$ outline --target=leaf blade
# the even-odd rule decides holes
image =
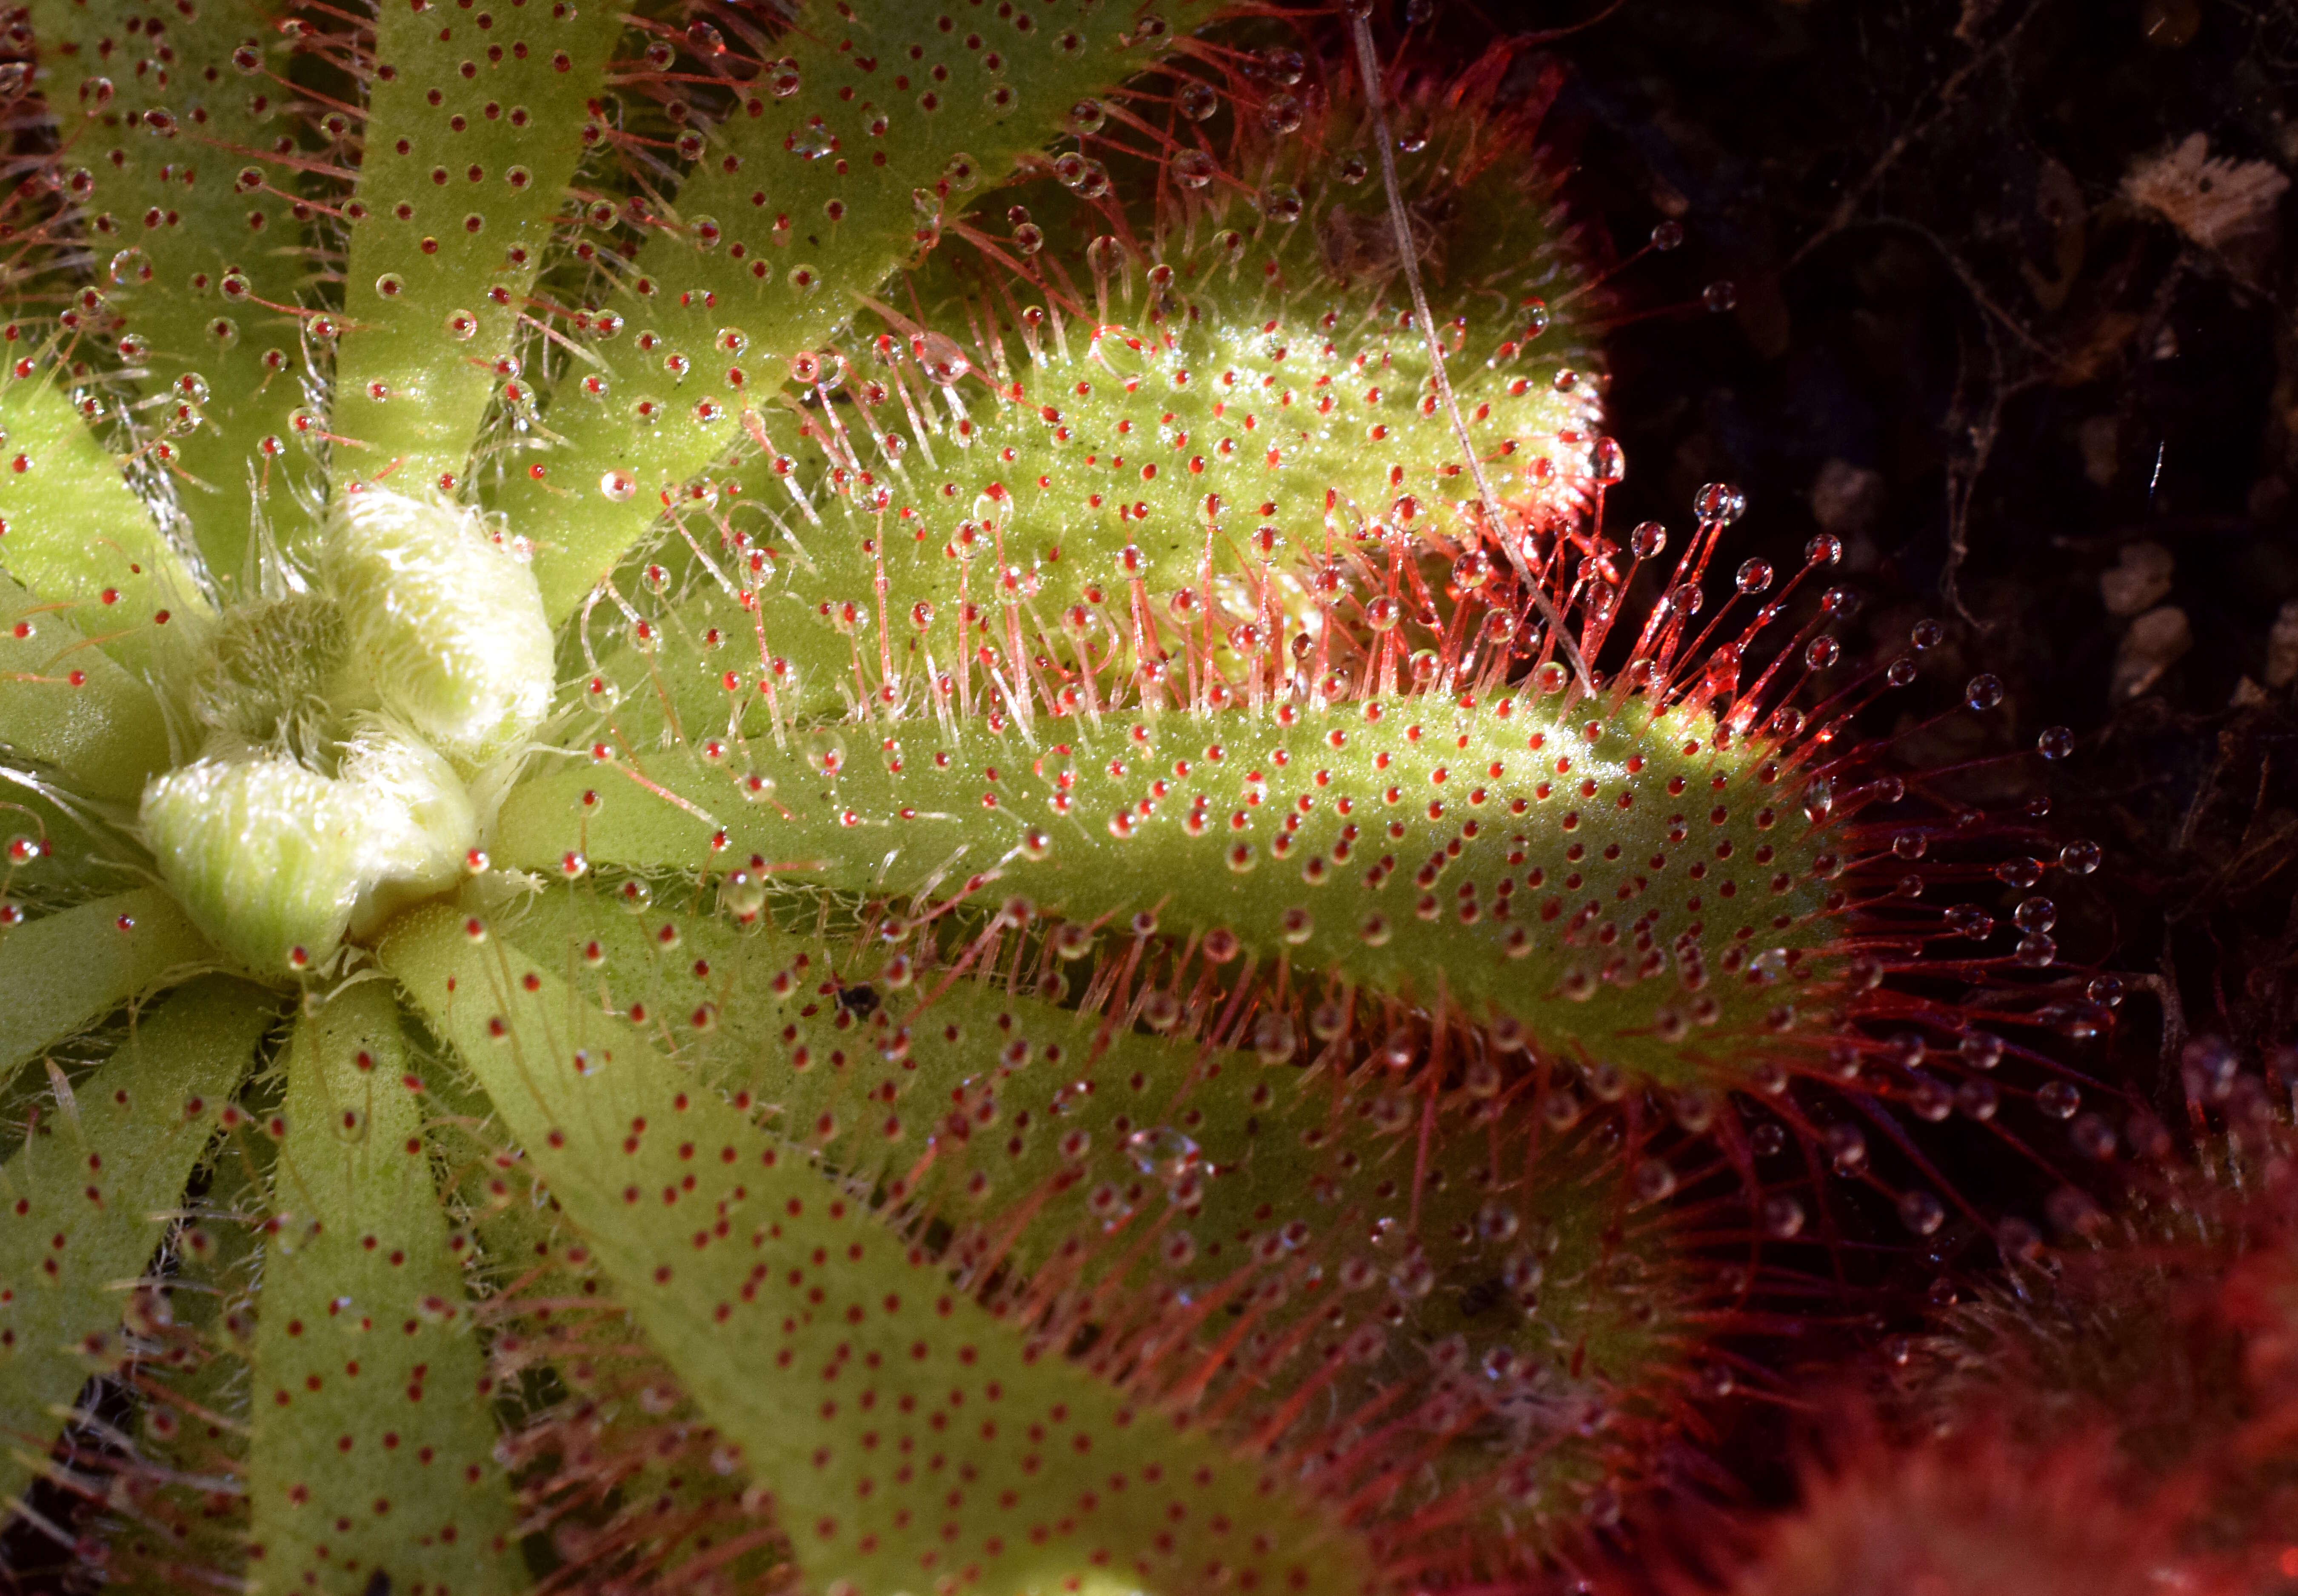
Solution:
[[[182,970],[217,962],[214,951],[165,892],[147,888],[79,905],[18,927],[0,941],[0,1069],[12,1069]]]
[[[153,1213],[174,1208],[209,1138],[212,1117],[186,1111],[194,1098],[212,1104],[227,1097],[248,1069],[274,1006],[269,993],[225,978],[208,978],[173,995],[74,1094],[77,1108],[47,1135],[36,1136],[0,1172],[0,1282],[7,1288],[0,1299],[0,1430],[11,1443],[0,1460],[0,1499],[15,1497],[33,1476],[30,1465],[62,1426],[61,1411],[98,1366],[79,1343],[106,1337],[121,1318],[117,1283],[140,1274],[165,1229]]]
[[[385,934],[380,957],[430,1022],[455,1044],[656,1346],[779,1501],[807,1575],[892,1592],[960,1556],[1001,1587],[1094,1576],[1095,1548],[1123,1569],[1178,1576],[1166,1512],[1185,1478],[1254,1506],[1262,1550],[1223,1546],[1258,1577],[1304,1591],[1354,1590],[1366,1550],[1327,1516],[1172,1417],[1141,1411],[1062,1358],[1028,1355],[1016,1331],[945,1286],[940,1272],[723,1104],[683,1092],[680,1075],[624,1021],[588,1013],[564,983],[500,943],[473,944],[458,915],[436,907],[411,912]],[[934,1424],[889,1418],[910,1445],[945,1443],[976,1472],[958,1501],[879,1460],[815,1378],[843,1365],[840,1344],[878,1358],[866,1380],[894,1415],[922,1410]],[[995,1406],[1009,1391],[1037,1443]],[[835,1289],[840,1311],[814,1314],[808,1294]],[[1100,1489],[1103,1467],[1136,1481],[1133,1489]],[[1072,1451],[1092,1460],[1092,1484],[1064,1464]],[[1146,1463],[1170,1466],[1165,1476],[1138,1474]],[[837,1272],[811,1282],[834,1253]],[[986,1402],[994,1421],[973,1429]]]
[[[95,797],[132,803],[147,778],[165,764],[169,748],[167,727],[155,695],[110,656],[92,647],[70,621],[47,612],[17,583],[0,575],[0,743],[62,772]]]
[[[350,987],[298,1026],[288,1059],[287,1129],[273,1185],[275,1206],[250,1373],[255,1397],[248,1463],[252,1566],[266,1590],[366,1592],[379,1575],[395,1590],[431,1588],[486,1592],[517,1589],[512,1503],[497,1464],[484,1365],[427,1154],[421,1096],[412,1089],[397,1007],[386,985],[370,980]]]

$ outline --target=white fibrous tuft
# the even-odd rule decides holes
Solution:
[[[525,566],[490,541],[474,516],[371,487],[349,496],[329,531],[323,550],[321,574],[343,610],[359,663],[382,705],[467,775],[515,748],[549,713],[554,679],[552,639],[534,578]]]
[[[260,972],[273,974],[307,967],[331,954],[344,935],[363,886],[364,862],[374,828],[374,808],[353,787],[310,771],[288,758],[261,755],[245,758],[206,757],[153,778],[144,790],[139,817],[161,874],[198,927],[224,949]]]
[[[381,716],[360,716],[358,728],[344,747],[339,779],[360,794],[371,814],[361,856],[361,895],[351,922],[353,932],[363,932],[380,923],[399,907],[448,889],[464,872],[466,856],[479,839],[472,800],[451,765],[402,727]]]
[[[267,975],[308,970],[333,956],[347,932],[369,929],[403,905],[434,895],[453,884],[477,835],[472,804],[459,776],[442,757],[384,716],[364,715],[343,747],[339,776],[327,777],[280,755],[227,749],[155,778],[145,789],[141,821],[162,874],[202,930],[233,955]]]

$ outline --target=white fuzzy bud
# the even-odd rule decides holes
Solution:
[[[322,577],[341,606],[358,666],[381,703],[467,775],[512,748],[539,724],[549,710],[554,678],[552,639],[535,581],[529,569],[489,540],[474,516],[370,486],[349,496],[335,516],[322,550]]]
[[[350,925],[354,933],[364,933],[401,906],[450,889],[464,876],[466,856],[478,840],[476,818],[469,794],[448,764],[403,729],[378,717],[360,717],[360,725],[343,752],[339,781],[358,791],[370,812],[361,851],[361,893]]]
[[[259,972],[274,974],[318,963],[334,951],[345,932],[362,887],[361,856],[372,823],[372,810],[354,788],[306,770],[283,757],[241,759],[203,758],[152,779],[145,790],[139,818],[161,872],[194,922],[219,946]]]
[[[347,931],[368,930],[398,907],[451,886],[477,836],[474,808],[460,780],[446,762],[402,729],[377,716],[366,716],[343,750],[340,775],[330,779],[277,755],[208,757],[153,779],[145,790],[140,820],[162,875],[200,928],[221,948],[269,975],[310,968],[332,956]]]

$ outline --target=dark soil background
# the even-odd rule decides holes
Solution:
[[[2000,809],[2047,798],[2053,830],[2103,843],[2107,862],[2087,880],[2051,874],[2066,958],[2121,977],[2115,1024],[2064,1055],[2104,1087],[2149,1102],[2173,1127],[2191,1122],[2178,1058],[2193,1037],[2227,1037],[2255,1071],[2298,1022],[2298,322],[2286,173],[2298,165],[2298,4],[2291,0],[1441,0],[1424,25],[1451,47],[1532,33],[1568,75],[1548,126],[1575,213],[1626,257],[1664,220],[1682,225],[1682,246],[1626,262],[1614,281],[1625,324],[1609,340],[1611,430],[1625,446],[1630,475],[1613,496],[1614,532],[1649,516],[1685,536],[1697,485],[1718,478],[1743,486],[1751,506],[1726,547],[1793,569],[1814,531],[1840,535],[1870,658],[1897,655],[1921,617],[1947,622],[1948,641],[1923,659],[1934,702],[1980,670],[2005,682],[2005,704],[1908,744],[1916,766],[2024,747],[2050,724],[2076,732],[2074,756],[1995,766],[1983,798]],[[1795,1418],[1754,1404],[1721,1451],[1760,1497],[1787,1491]],[[1904,1270],[1934,1298],[1988,1261],[1985,1237],[1953,1234]],[[2199,136],[2186,178],[2134,198],[2132,176]],[[1948,1172],[1982,1194],[1995,1187],[1997,1147]]]

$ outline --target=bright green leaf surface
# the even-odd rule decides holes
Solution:
[[[0,1068],[12,1068],[153,987],[169,975],[218,960],[214,951],[166,893],[147,888],[77,906],[0,933]]]
[[[153,691],[107,654],[88,646],[64,610],[41,606],[21,586],[0,575],[0,741],[59,771],[89,796],[131,804],[149,775],[164,766],[170,751],[166,725]]]
[[[1155,63],[1162,46],[1133,29],[1191,24],[1192,0],[1111,9],[1070,0],[969,17],[967,29],[938,26],[938,0],[818,1],[804,8],[789,39],[793,91],[781,94],[771,64],[675,190],[676,233],[646,250],[608,307],[628,324],[616,338],[595,344],[605,382],[599,400],[570,394],[551,407],[546,420],[565,440],[566,483],[513,478],[501,498],[515,524],[541,545],[536,571],[553,618],[567,616],[660,510],[660,495],[727,451],[755,447],[736,414],[765,406],[789,376],[789,359],[831,338],[894,269],[920,252],[944,206],[954,215],[976,181],[999,182],[1062,129],[1071,104]],[[633,405],[651,398],[662,414],[658,425],[633,426]]]

